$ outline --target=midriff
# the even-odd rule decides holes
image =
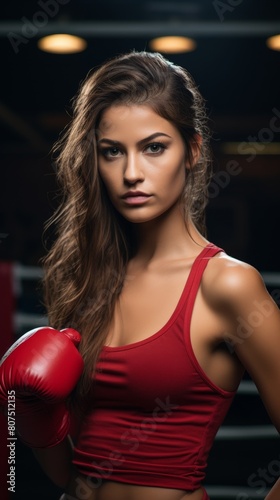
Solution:
[[[77,474],[72,477],[68,486],[66,494],[59,500],[203,500],[204,496],[204,489],[200,488],[192,492],[176,489],[134,485],[110,481],[102,481],[102,484],[97,485],[92,477]]]

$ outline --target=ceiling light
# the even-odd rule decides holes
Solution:
[[[62,54],[67,54],[80,52],[86,49],[88,43],[83,39],[79,37],[67,34],[54,34],[56,35],[51,35],[41,38],[38,42],[38,47],[42,50],[48,52]]]
[[[166,36],[164,37],[160,37],[152,39],[149,44],[152,50],[159,52],[168,53],[180,53],[193,51],[196,47],[196,43],[193,39],[181,36]]]
[[[277,50],[280,51],[280,35],[274,35],[276,36],[272,36],[266,40],[266,43],[269,48],[273,50]]]

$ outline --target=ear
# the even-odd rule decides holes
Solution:
[[[186,168],[189,169],[196,165],[199,160],[201,152],[202,139],[201,135],[197,134],[195,134],[190,141],[189,145],[190,151],[186,159]]]

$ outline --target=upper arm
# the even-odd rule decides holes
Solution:
[[[223,262],[219,264],[219,272],[216,277],[213,293],[228,319],[229,330],[226,336],[242,364],[255,383],[268,412],[276,428],[280,433],[280,310],[269,294],[260,275],[257,270],[247,264],[230,259],[225,258]]]

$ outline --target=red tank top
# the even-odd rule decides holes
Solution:
[[[93,385],[93,397],[76,443],[73,462],[80,473],[90,477],[91,484],[98,486],[104,481],[109,480],[131,484],[180,489],[192,491],[199,488],[204,478],[208,455],[217,432],[232,402],[235,392],[228,392],[218,387],[209,379],[200,366],[193,352],[190,340],[190,322],[194,303],[203,272],[210,258],[222,250],[212,244],[208,244],[194,261],[186,283],[178,303],[168,322],[157,332],[147,339],[119,347],[104,346],[99,359]]]

